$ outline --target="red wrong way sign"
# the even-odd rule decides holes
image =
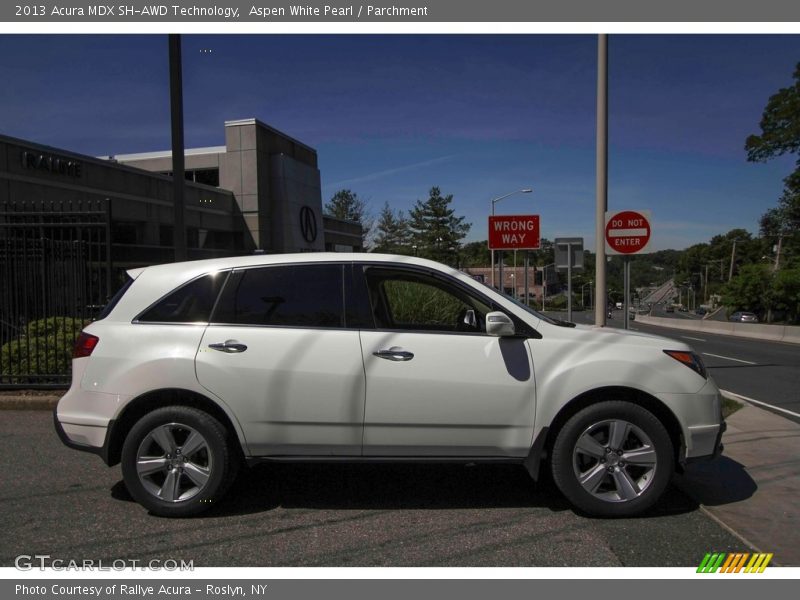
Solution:
[[[492,250],[536,250],[540,248],[540,220],[539,215],[503,215],[501,216],[490,216],[488,223],[488,247]]]
[[[647,253],[651,235],[651,216],[649,210],[625,210],[616,212],[607,212],[605,229],[606,247],[607,254],[616,255],[629,255]]]

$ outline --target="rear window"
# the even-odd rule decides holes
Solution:
[[[206,323],[210,321],[210,316],[218,295],[229,272],[216,272],[195,279],[177,289],[160,300],[144,312],[137,320],[141,322],[176,323]]]
[[[99,314],[96,320],[101,320],[107,317],[119,302],[130,287],[135,279],[128,277],[123,286],[119,289],[104,307]]]

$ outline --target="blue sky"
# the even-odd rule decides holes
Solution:
[[[592,245],[594,228],[596,37],[561,35],[429,35],[271,35],[255,36],[185,35],[183,39],[186,146],[190,147],[223,145],[225,120],[255,117],[318,149],[324,201],[340,188],[350,188],[368,201],[376,216],[385,202],[406,211],[434,185],[454,196],[454,209],[474,224],[467,241],[485,239],[490,198],[529,186],[535,193],[511,197],[497,204],[498,213],[540,213],[543,237],[582,235]],[[768,96],[790,83],[794,67],[800,60],[800,36],[611,35],[609,48],[610,104],[609,209],[646,208],[653,212],[655,249],[682,248],[738,226],[756,232],[759,215],[777,203],[784,177],[792,170],[792,156],[761,164],[746,163],[743,147],[746,136],[755,132]],[[167,51],[166,36],[3,36],[0,40],[0,133],[92,155],[164,150],[170,147]]]

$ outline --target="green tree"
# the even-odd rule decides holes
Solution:
[[[343,189],[336,192],[325,206],[324,209],[325,214],[340,219],[352,221],[359,223],[362,227],[362,247],[366,249],[368,246],[368,240],[373,224],[366,202],[354,192],[348,189]]]
[[[386,202],[375,226],[375,234],[372,251],[376,252],[396,254],[410,254],[412,250],[411,234],[408,221],[402,210],[394,211]]]
[[[472,242],[463,245],[460,254],[460,264],[464,267],[486,267],[490,266],[491,258],[487,240]]]
[[[772,284],[773,290],[773,308],[784,316],[786,322],[795,323],[800,319],[800,267],[784,269],[775,273]]]
[[[745,144],[748,160],[755,162],[764,162],[777,156],[800,153],[800,62],[793,73],[794,84],[781,89],[770,97],[764,110],[760,123],[761,135],[749,135]],[[769,237],[773,241],[781,241],[783,253],[796,260],[800,247],[800,177],[800,157],[795,162],[795,170],[784,179],[784,188],[777,207],[770,209],[760,219],[761,236]]]
[[[771,273],[769,267],[763,264],[749,264],[743,266],[735,277],[723,287],[723,302],[729,309],[729,313],[739,309],[755,312],[763,316],[772,305],[772,296]]]
[[[455,264],[459,253],[460,242],[470,230],[471,224],[464,222],[465,217],[456,217],[454,209],[450,207],[453,199],[452,195],[443,196],[438,187],[432,187],[429,192],[429,198],[424,202],[417,200],[415,206],[410,212],[410,227],[412,234],[413,244],[417,246],[418,255],[445,263]]]

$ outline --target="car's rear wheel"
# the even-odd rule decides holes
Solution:
[[[553,447],[551,465],[555,482],[564,495],[579,509],[593,516],[620,517],[635,515],[652,506],[664,492],[674,471],[673,445],[663,424],[650,412],[638,405],[623,401],[607,401],[588,406],[571,417],[558,433]]]
[[[173,406],[157,409],[141,418],[132,428],[125,440],[122,451],[122,473],[127,489],[138,502],[155,514],[163,516],[190,516],[206,510],[218,502],[234,478],[237,468],[237,454],[233,452],[228,432],[215,418],[200,410],[183,406]]]

